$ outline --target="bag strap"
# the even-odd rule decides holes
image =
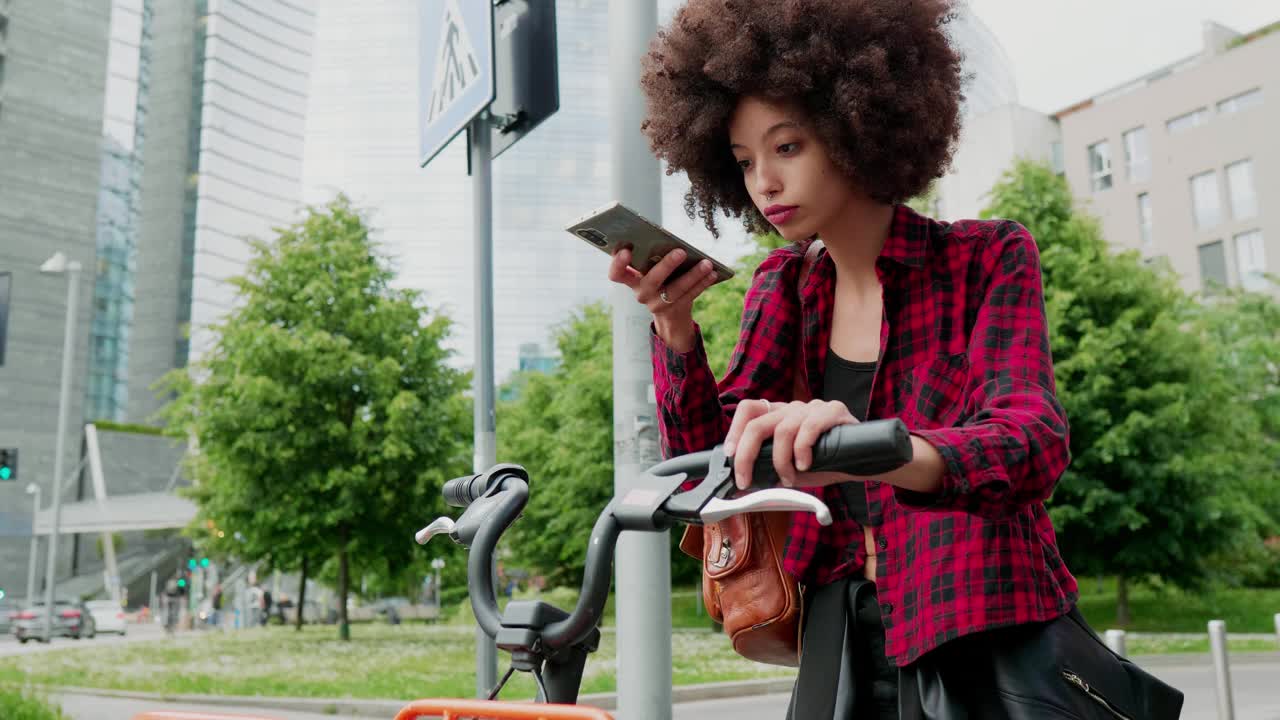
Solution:
[[[806,382],[806,375],[804,363],[803,340],[803,318],[801,318],[798,336],[799,343],[795,371],[793,375],[793,399],[806,402],[813,398]],[[796,289],[798,295],[802,296],[803,289],[816,264],[819,252],[823,247],[823,242],[818,239],[811,241],[806,249],[800,274]]]

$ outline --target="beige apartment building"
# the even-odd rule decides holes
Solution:
[[[1060,126],[1061,166],[1077,198],[1101,219],[1106,237],[1116,247],[1139,250],[1151,262],[1163,257],[1181,277],[1185,289],[1211,291],[1214,284],[1280,292],[1263,274],[1280,272],[1280,98],[1280,23],[1243,35],[1213,23],[1205,23],[1203,51],[1054,114]]]

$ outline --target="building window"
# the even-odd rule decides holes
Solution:
[[[1193,210],[1196,227],[1202,229],[1216,226],[1220,221],[1221,208],[1216,174],[1213,170],[1193,176],[1190,180]]]
[[[1152,211],[1148,192],[1137,195],[1141,242],[1143,249],[1149,248],[1153,245],[1152,236]]]
[[[1228,190],[1231,204],[1232,217],[1239,220],[1251,218],[1257,216],[1257,199],[1255,190],[1251,160],[1246,159],[1226,166]]]
[[[1255,291],[1265,291],[1269,285],[1266,276],[1266,265],[1262,234],[1260,230],[1253,230],[1234,236],[1238,271],[1240,278],[1241,284],[1246,290]]]
[[[1133,183],[1147,182],[1150,178],[1151,166],[1148,137],[1144,127],[1139,127],[1124,133],[1123,139],[1128,177],[1129,181]]]
[[[1261,89],[1253,89],[1253,90],[1232,97],[1218,103],[1217,107],[1220,114],[1231,114],[1239,112],[1261,105],[1262,101],[1262,93]]]
[[[1056,141],[1051,143],[1050,150],[1050,154],[1051,168],[1055,174],[1062,175],[1065,171],[1063,143]]]
[[[1207,108],[1202,107],[1186,114],[1173,118],[1167,122],[1167,129],[1171,134],[1181,132],[1191,128],[1208,124],[1209,116]]]
[[[1217,241],[1199,246],[1199,266],[1202,288],[1207,292],[1212,292],[1227,285],[1227,274],[1225,253],[1222,241]]]
[[[1112,186],[1111,161],[1108,141],[1102,141],[1088,147],[1089,164],[1092,190],[1097,191],[1108,189]]]

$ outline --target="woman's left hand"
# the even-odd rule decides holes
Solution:
[[[724,444],[726,455],[733,458],[735,479],[738,489],[750,487],[752,467],[765,440],[773,439],[773,464],[783,486],[817,487],[857,479],[845,473],[831,472],[804,472],[812,463],[812,446],[823,433],[836,426],[859,422],[842,402],[815,400],[808,402],[773,403],[763,400],[746,400],[739,403]]]

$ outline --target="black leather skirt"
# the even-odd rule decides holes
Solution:
[[[1179,717],[1184,695],[1107,648],[1075,609],[1054,620],[1002,628],[973,634],[946,643],[907,667],[892,667],[884,655],[884,633],[874,584],[862,578],[849,578],[806,593],[806,616],[800,669],[788,713],[788,720],[886,720],[894,717],[903,720],[1174,720]]]

